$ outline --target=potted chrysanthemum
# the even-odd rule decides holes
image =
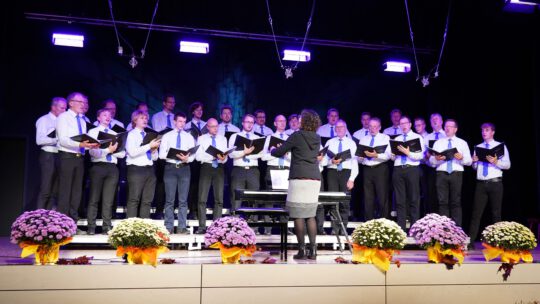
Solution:
[[[537,241],[534,235],[530,229],[519,223],[515,222],[502,221],[486,227],[482,233],[482,245],[486,248],[482,251],[487,262],[500,256],[502,264],[499,270],[504,270],[503,279],[506,281],[511,272],[513,265],[517,264],[522,260],[527,263],[533,262],[533,257],[530,251],[537,247]]]
[[[159,254],[168,251],[167,245],[169,241],[169,233],[163,224],[159,224],[150,219],[130,218],[121,221],[109,232],[108,241],[113,247],[117,248],[117,256],[122,256],[127,253],[128,264],[149,264],[153,266],[157,266],[157,258]]]
[[[26,257],[35,253],[35,265],[55,264],[58,260],[59,254],[59,247],[70,242],[77,229],[75,222],[69,217],[61,213],[51,210],[40,209],[32,211],[27,211],[20,215],[11,226],[11,242],[17,244],[22,248],[21,257]]]
[[[227,216],[216,220],[209,226],[205,234],[205,245],[211,248],[216,248],[220,249],[222,261],[225,264],[233,264],[238,263],[241,255],[251,256],[256,249],[256,237],[254,231],[250,228],[245,220],[241,218],[232,216]]]
[[[406,233],[393,221],[381,218],[368,221],[357,226],[352,234],[353,250],[352,262],[373,264],[379,269],[385,272],[387,271],[395,251],[401,249],[405,246],[406,238]]]
[[[466,248],[468,237],[460,226],[448,217],[433,213],[431,213],[416,221],[411,227],[408,234],[413,237],[418,245],[427,250],[428,260],[434,263],[444,263],[448,269],[452,269],[453,265],[457,263],[461,265],[464,259],[464,252]]]

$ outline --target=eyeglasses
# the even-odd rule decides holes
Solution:
[[[400,125],[406,125],[411,123],[409,122],[405,122],[403,123],[398,124]]]
[[[84,103],[84,101],[72,99],[71,98],[70,102],[75,102]]]

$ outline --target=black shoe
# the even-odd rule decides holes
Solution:
[[[196,234],[204,234],[206,233],[206,229],[204,228],[199,228],[198,230],[197,228]]]
[[[184,228],[181,228],[177,230],[177,234],[184,235],[189,235],[190,233],[188,229]]]
[[[307,259],[314,260],[316,260],[317,254],[317,244],[313,245],[309,244],[311,245],[308,247]]]
[[[84,231],[80,229],[77,228],[76,234],[79,235],[86,235],[87,234],[86,231]]]
[[[322,230],[321,230],[316,233],[319,235],[327,235],[326,231]]]
[[[268,235],[266,236],[271,235],[272,235],[272,234],[271,230],[265,230],[264,233],[264,235]]]
[[[95,235],[95,228],[88,228],[86,234],[89,235]]]
[[[107,235],[110,230],[111,229],[105,228],[107,229],[102,229],[102,233],[103,235]]]
[[[305,244],[299,244],[299,250],[297,254],[295,255],[293,255],[293,259],[304,260],[306,259],[305,250]]]

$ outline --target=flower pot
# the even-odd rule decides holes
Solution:
[[[36,250],[34,264],[37,265],[55,265],[58,260],[59,256],[59,246],[57,245],[38,245],[37,252]]]
[[[166,246],[142,248],[140,247],[125,247],[119,246],[117,249],[117,256],[123,256],[125,253],[127,256],[127,260],[130,265],[134,264],[138,264],[151,265],[155,267],[157,265],[157,261],[158,255],[169,250]]]
[[[374,248],[363,246],[357,244],[353,244],[353,250],[352,261],[354,262],[366,264],[373,264],[379,269],[384,272],[388,271],[393,256],[394,250],[390,249],[384,249]]]
[[[240,251],[230,254],[232,253],[222,250],[220,250],[222,261],[223,264],[239,264],[240,258],[241,256]]]

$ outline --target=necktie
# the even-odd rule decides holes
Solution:
[[[370,142],[370,147],[373,147],[374,145],[374,143],[375,135],[372,135],[372,138]],[[372,158],[373,157],[368,157],[368,160],[371,160]]]
[[[146,153],[148,160],[151,160],[152,159],[152,155],[150,154],[152,154],[151,149],[146,152]],[[143,138],[143,141],[146,134],[143,130],[141,133],[141,134]]]
[[[167,114],[167,118],[166,116],[167,122],[167,126],[168,128],[172,128],[171,121],[170,116],[171,118],[171,114]]]
[[[485,178],[488,174],[488,171],[489,163],[487,162],[482,162],[483,170],[482,169],[482,174]],[[489,144],[487,143],[485,143],[485,148],[488,149],[489,149]]]
[[[81,122],[81,118],[82,120],[81,116],[77,115],[76,118],[77,118],[77,122],[79,131],[79,134],[83,134],[83,132]],[[85,153],[85,148],[81,147],[79,149],[80,153],[84,155]]]
[[[446,170],[449,174],[452,173],[452,162],[453,162],[452,160],[448,160],[447,163],[447,168]],[[448,139],[448,149],[451,149],[452,148],[451,139]]]
[[[394,135],[397,135],[397,129],[398,128],[394,127]]]
[[[243,160],[244,162],[248,163],[251,161],[245,156],[244,155]],[[250,134],[248,133],[246,133],[246,137],[249,139],[250,138]]]
[[[338,152],[338,153],[342,152],[342,139],[339,139]],[[340,162],[337,166],[337,171],[341,171],[343,169],[342,162]]]
[[[225,132],[228,132],[228,124],[225,124]]]
[[[264,134],[263,126],[260,126],[260,132],[263,136]]]
[[[200,121],[196,124],[198,125],[198,129],[201,130],[201,122]]]
[[[278,163],[279,166],[282,167],[284,166],[284,157],[280,157]],[[281,133],[280,136],[281,139],[283,139],[283,133]]]
[[[108,127],[110,128],[108,129],[112,129],[112,123],[109,123]]]
[[[111,163],[112,157],[110,153],[107,153],[106,158],[106,159],[109,163],[110,161]],[[109,130],[108,129],[104,129],[104,132],[107,133],[108,133]]]
[[[179,149],[181,148],[181,134],[179,130],[178,132],[176,142],[176,148]],[[178,160],[175,162],[180,163],[180,161]]]
[[[213,168],[217,168],[218,166],[218,160],[216,159],[215,158],[212,162],[212,166]],[[212,143],[211,143],[213,147],[216,147],[216,143],[215,136],[211,136],[212,140]]]
[[[368,134],[368,130],[365,130],[365,136],[369,135]]]
[[[401,157],[401,165],[405,165],[407,160],[407,156],[403,155]],[[403,134],[403,142],[407,141],[406,140],[407,135],[405,134]]]
[[[438,140],[439,138],[439,132],[435,133],[435,140]]]
[[[330,138],[333,138],[334,136],[334,127],[333,126],[329,127],[331,128],[330,133]]]

